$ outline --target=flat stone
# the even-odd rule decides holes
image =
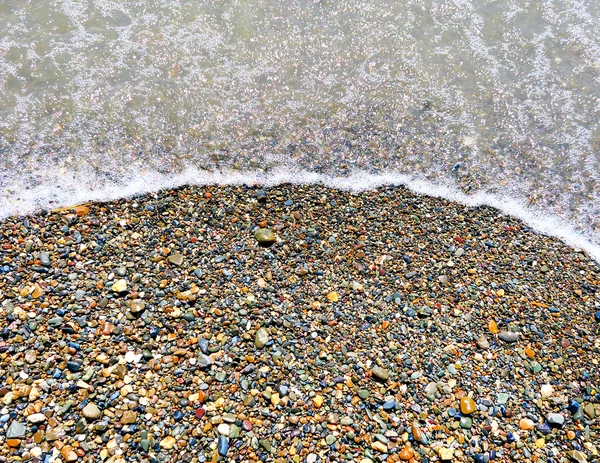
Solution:
[[[83,409],[82,412],[83,416],[87,419],[92,420],[98,419],[102,415],[102,411],[93,403],[89,402]]]
[[[172,436],[168,436],[161,440],[159,444],[161,448],[168,450],[172,449],[175,445],[176,443],[176,439]]]
[[[587,463],[587,459],[585,455],[583,452],[575,450],[571,450],[566,452],[567,457],[572,461],[573,461],[577,463]]]
[[[438,454],[441,460],[444,461],[449,461],[453,459],[454,453],[454,448],[440,447],[438,449]],[[459,250],[461,249],[463,248],[459,248]]]
[[[258,242],[261,246],[267,247],[271,245],[276,242],[277,238],[275,234],[271,230],[264,228],[257,229],[254,234],[254,237]]]
[[[519,423],[519,426],[521,430],[530,430],[534,429],[535,425],[535,423],[530,419],[526,418],[522,418]]]
[[[204,369],[210,367],[213,363],[212,359],[207,355],[201,353],[201,354],[198,355],[197,360],[197,364],[199,368]]]
[[[134,424],[137,419],[137,415],[134,411],[130,410],[126,410],[123,414],[120,420],[122,424]]]
[[[498,334],[499,339],[507,343],[513,343],[517,341],[519,336],[519,334],[514,332],[507,331],[503,331]]]
[[[167,261],[172,264],[178,266],[182,265],[184,259],[183,255],[178,253],[175,253],[168,256]]]
[[[143,313],[145,311],[146,305],[144,301],[140,299],[136,299],[131,302],[131,303],[129,308],[131,313],[134,315],[139,315]]]
[[[224,457],[227,455],[229,447],[229,441],[227,437],[222,435],[220,435],[218,441],[218,454]]]
[[[41,265],[47,267],[51,265],[49,254],[45,252],[41,252],[40,255],[40,257]]]
[[[547,416],[547,420],[550,425],[556,427],[562,427],[564,423],[565,420],[564,416],[560,413],[549,413]]]
[[[26,426],[18,421],[13,421],[6,431],[6,439],[15,439],[22,438],[26,433]]]
[[[36,413],[28,416],[27,419],[29,422],[37,425],[46,421],[46,417],[44,414],[40,413]]]
[[[265,328],[263,327],[262,327],[257,330],[255,337],[255,346],[258,348],[262,348],[268,343],[270,338],[269,334]]]
[[[594,404],[590,403],[587,403],[584,407],[584,412],[586,416],[590,419],[594,419],[596,415],[595,408]]]
[[[483,335],[479,337],[476,342],[477,346],[481,349],[488,349],[490,346],[490,344],[486,336],[484,335]]]
[[[119,293],[123,292],[127,290],[127,284],[126,280],[122,279],[118,280],[114,283],[113,284],[111,288],[113,292]]]
[[[469,417],[464,416],[460,418],[460,422],[459,423],[461,428],[466,429],[470,429],[472,426],[473,420]]]
[[[381,381],[387,381],[389,378],[389,372],[385,369],[381,367],[377,366],[376,366],[372,368],[372,373],[375,378]]]

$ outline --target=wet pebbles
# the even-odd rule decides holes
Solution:
[[[0,233],[0,295],[0,461],[147,462],[262,461],[286,462],[511,461],[592,461],[598,457],[600,399],[599,268],[589,257],[488,208],[470,208],[413,194],[402,188],[385,188],[356,195],[320,187],[284,186],[261,190],[244,187],[181,188],[132,199],[2,221]]]

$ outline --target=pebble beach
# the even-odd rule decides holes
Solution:
[[[0,221],[0,462],[310,462],[567,462],[597,462],[600,443],[600,265],[583,252],[529,229],[524,223],[486,207],[475,208],[413,193],[402,187],[385,187],[356,194],[323,187],[283,185],[271,188],[236,186],[185,187],[107,203],[86,204]]]

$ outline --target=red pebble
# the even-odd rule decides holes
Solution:
[[[206,411],[204,408],[198,408],[197,410],[196,408],[195,414],[198,419],[200,419],[205,415]]]
[[[243,429],[248,432],[252,430],[253,428],[253,427],[252,423],[248,420],[244,420],[242,424]]]

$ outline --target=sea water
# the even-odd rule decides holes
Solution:
[[[110,199],[186,184],[319,183],[358,191],[384,184],[404,184],[414,190],[471,204],[489,204],[600,258],[600,2],[559,0],[443,0],[439,1],[277,0],[4,0],[0,2],[0,217],[96,200]]]

